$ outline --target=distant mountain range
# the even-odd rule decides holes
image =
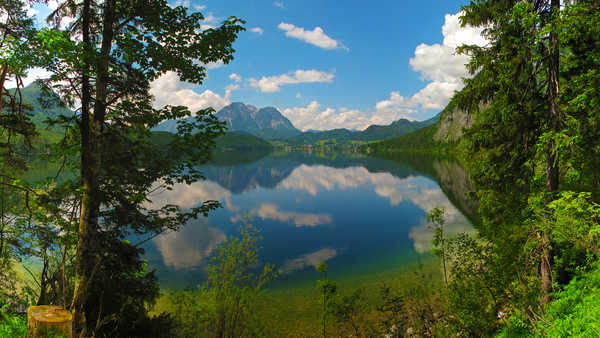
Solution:
[[[356,141],[363,142],[381,140],[406,134],[433,124],[437,122],[439,115],[425,121],[410,121],[403,118],[385,126],[373,125],[362,131],[357,131],[345,129],[337,129],[325,131],[312,131],[302,132],[293,126],[293,124],[274,107],[259,108],[239,102],[235,102],[223,108],[214,115],[227,123],[228,131],[248,133],[269,140],[281,140],[291,145],[314,144],[321,142],[330,142],[339,144]],[[176,132],[177,120],[168,120],[157,126],[154,130],[161,131]]]
[[[218,119],[227,123],[228,131],[235,132],[245,132],[268,140],[279,139],[284,139],[301,134],[301,131],[295,128],[291,122],[274,107],[267,107],[259,109],[257,107],[239,102],[235,102],[219,110],[215,115]],[[161,123],[153,130],[158,131],[166,131],[174,133],[177,131],[177,120],[169,120]],[[190,116],[189,120],[194,119]]]
[[[235,102],[221,109],[215,114],[220,120],[227,123],[229,135],[220,139],[218,143],[222,148],[233,149],[242,147],[259,148],[268,148],[266,144],[255,138],[244,137],[244,133],[268,140],[279,140],[293,146],[307,144],[330,143],[341,144],[355,142],[367,142],[388,139],[405,135],[418,130],[429,134],[424,139],[412,136],[405,138],[401,136],[402,143],[408,140],[412,143],[430,142],[431,137],[430,133],[435,133],[440,122],[448,124],[446,120],[453,120],[448,116],[448,109],[426,121],[410,121],[403,118],[385,126],[372,125],[362,131],[339,129],[320,131],[313,130],[302,132],[296,128],[291,122],[274,107],[259,108],[240,102]],[[39,100],[41,94],[39,85],[34,83],[21,90],[24,102],[28,103],[32,121],[40,128],[48,128],[43,122],[49,117],[55,117],[62,114],[69,116],[74,113],[67,108],[58,106],[54,103],[42,104]],[[177,133],[177,120],[166,120],[152,130]],[[60,126],[55,126],[44,132],[45,137],[51,137],[60,133]],[[438,122],[441,113],[444,117],[443,121]],[[456,129],[451,126],[445,129],[451,130]],[[244,144],[235,145],[238,141]]]
[[[284,141],[292,145],[313,144],[321,142],[344,143],[355,141],[365,142],[379,140],[400,136],[428,126],[434,124],[438,121],[439,114],[430,119],[423,121],[411,121],[404,119],[400,119],[388,125],[383,126],[377,125],[372,125],[362,131],[357,131],[345,129],[337,129],[325,131],[309,131],[305,132],[300,135],[289,138]]]

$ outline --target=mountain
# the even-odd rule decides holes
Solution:
[[[34,82],[20,89],[21,98],[24,109],[28,115],[31,122],[36,126],[36,130],[38,134],[33,140],[35,149],[41,149],[45,146],[58,141],[64,134],[64,128],[60,125],[49,126],[45,121],[49,118],[56,119],[58,116],[63,115],[69,117],[73,116],[74,112],[69,109],[63,104],[58,95],[52,92],[47,95],[43,95],[40,85]],[[7,90],[14,95],[15,88]]]
[[[267,107],[259,109],[257,107],[239,102],[235,102],[223,108],[215,114],[218,119],[227,123],[228,131],[233,132],[242,132],[251,134],[266,139],[282,139],[294,136],[302,133],[292,125],[293,124],[274,107]],[[154,130],[157,131],[166,131],[174,133],[177,131],[177,120],[168,120],[158,125]],[[191,120],[194,118],[190,117],[186,120]]]
[[[31,121],[39,128],[43,129],[49,127],[44,122],[48,117],[55,118],[60,115],[72,116],[73,112],[67,108],[58,104],[60,100],[56,94],[52,93],[47,97],[42,97],[41,87],[35,82],[34,82],[20,90],[22,101],[28,109],[27,110],[30,115]],[[14,93],[14,89],[10,89],[10,93]]]
[[[419,129],[435,124],[441,114],[438,114],[430,119],[423,121],[411,121],[404,119],[398,120],[388,125],[383,126],[377,125],[372,125],[362,131],[354,131],[346,129],[337,129],[325,131],[309,131],[305,132],[300,135],[286,139],[285,141],[292,145],[313,144],[321,142],[342,143],[347,143],[355,141],[366,142],[370,141],[381,140],[406,134]]]
[[[433,117],[424,121],[411,121],[404,119],[398,120],[386,126],[372,125],[363,131],[361,136],[364,141],[383,140],[392,137],[400,136],[436,123],[438,121],[440,114],[438,114]]]
[[[251,105],[244,104],[240,102],[235,102],[217,112],[216,116],[222,121],[226,122],[230,131],[246,132],[265,139],[283,139],[300,134],[301,132],[293,126],[293,124],[274,107],[267,107],[259,109]]]
[[[458,109],[453,99],[438,116],[438,120],[434,123],[428,126],[400,136],[391,138],[364,146],[366,152],[377,154],[386,154],[392,152],[412,151],[417,152],[446,151],[452,151],[460,142],[465,129],[468,129],[473,123],[474,117],[466,112]]]

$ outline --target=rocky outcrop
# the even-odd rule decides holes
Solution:
[[[473,123],[474,119],[474,115],[470,114],[463,110],[454,107],[443,112],[440,117],[438,129],[434,135],[434,141],[448,143],[456,143],[464,133],[464,129],[468,129]]]

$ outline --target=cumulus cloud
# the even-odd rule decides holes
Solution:
[[[280,91],[280,86],[289,84],[308,83],[314,83],[318,82],[325,83],[329,83],[333,82],[334,74],[326,72],[319,71],[312,69],[314,70],[297,70],[291,73],[274,76],[262,77],[258,80],[251,78],[250,80],[251,86],[259,88],[261,92],[268,93],[276,92]]]
[[[275,6],[283,9],[284,7],[285,9],[285,4],[281,1],[276,1],[272,4]]]
[[[205,9],[206,7],[206,5],[195,5],[192,7],[196,10],[200,11]]]
[[[317,251],[311,253],[305,254],[293,259],[286,260],[281,268],[282,273],[288,274],[294,271],[301,270],[309,266],[316,267],[320,262],[324,262],[333,258],[337,256],[337,250],[330,248],[324,248]]]
[[[230,101],[231,93],[235,90],[239,89],[240,87],[239,85],[235,84],[230,84],[232,85],[228,85],[225,89],[225,95],[224,99],[229,102]]]
[[[233,73],[229,75],[229,78],[234,81],[236,82],[240,82],[242,81],[242,77],[239,75],[235,73]]]
[[[224,65],[223,61],[218,60],[220,61],[205,63],[207,64],[202,64],[206,69],[210,70],[218,68],[223,66]]]
[[[204,18],[200,28],[202,30],[212,29],[216,27],[220,20],[221,19],[213,15],[213,13],[208,13]]]
[[[55,11],[58,8],[59,4],[57,0],[49,0],[47,4],[47,5],[51,11]]]
[[[255,33],[259,35],[262,35],[264,31],[262,28],[258,27],[254,27],[250,29],[250,31]]]
[[[178,0],[174,2],[172,6],[174,7],[181,6],[188,8],[190,8],[190,0]]]
[[[325,34],[322,28],[317,26],[312,30],[306,30],[302,27],[298,27],[292,24],[281,22],[278,26],[278,28],[284,31],[286,36],[297,39],[316,46],[320,48],[329,50],[342,48],[343,49],[348,50],[341,42],[333,39]]]
[[[27,86],[32,83],[36,80],[41,79],[47,79],[53,74],[41,68],[33,68],[28,70],[27,71],[27,76],[22,77],[23,85]],[[6,80],[5,84],[6,88],[16,88],[16,82],[14,77],[11,77]]]
[[[462,78],[468,76],[465,65],[469,60],[468,55],[458,55],[455,51],[456,47],[465,44],[472,44],[482,46],[486,45],[487,41],[481,34],[482,28],[468,27],[461,27],[459,20],[462,13],[446,14],[442,32],[444,38],[442,44],[435,44],[429,45],[422,43],[415,48],[414,56],[408,62],[414,71],[419,72],[423,81],[428,81],[427,85],[417,93],[409,97],[402,96],[397,92],[391,92],[390,97],[376,104],[376,111],[381,113],[398,111],[406,108],[427,110],[432,109],[443,109],[448,103],[455,91],[461,90],[464,86]]]
[[[380,111],[366,111],[355,109],[322,107],[317,101],[313,101],[304,107],[300,107],[282,108],[281,111],[296,127],[302,130],[324,130],[340,128],[346,128],[360,130],[364,129],[373,124],[384,125],[388,124],[401,118],[411,119],[409,115],[417,110],[408,108]]]
[[[175,72],[168,72],[163,75],[151,83],[150,94],[154,95],[154,104],[157,108],[166,105],[181,105],[189,108],[193,112],[210,107],[218,110],[230,104],[229,99],[209,90],[199,93],[193,90],[195,86],[181,81]]]

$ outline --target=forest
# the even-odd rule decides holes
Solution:
[[[167,203],[157,209],[151,200],[154,192],[206,179],[199,166],[212,160],[215,147],[245,148],[238,143],[268,150],[272,147],[263,140],[243,134],[226,134],[226,124],[216,118],[212,108],[193,111],[184,106],[154,106],[149,84],[167,72],[175,72],[182,81],[200,85],[206,80],[208,63],[233,61],[237,36],[246,29],[244,19],[231,16],[213,28],[202,27],[203,14],[159,0],[61,1],[41,29],[27,13],[28,0],[1,0],[0,20],[0,337],[26,337],[28,331],[27,306],[56,305],[71,312],[74,337],[262,337],[266,336],[413,337],[495,336],[504,337],[588,337],[600,335],[600,39],[600,2],[596,0],[477,0],[463,6],[459,23],[482,28],[488,46],[462,45],[455,52],[470,56],[465,87],[454,94],[447,109],[466,111],[473,121],[456,142],[433,141],[433,126],[370,146],[369,155],[393,159],[412,149],[456,158],[465,168],[474,188],[468,195],[479,202],[477,233],[448,234],[444,207],[430,209],[426,219],[433,234],[434,265],[420,266],[402,275],[356,287],[330,278],[326,262],[317,263],[314,287],[301,296],[269,291],[269,284],[283,273],[260,257],[260,220],[246,217],[236,236],[228,236],[212,252],[206,280],[194,289],[164,291],[143,256],[142,244],[166,232],[181,230],[185,224],[215,212],[223,203],[208,199],[190,209]],[[23,79],[31,68],[42,68],[51,75],[34,83],[42,95],[33,101]],[[152,131],[161,121],[179,119],[176,135]],[[219,162],[231,161],[228,154],[214,154]],[[39,334],[62,337],[64,333],[50,330]],[[296,313],[281,311],[290,305],[303,310]],[[33,261],[40,269],[29,269]]]

